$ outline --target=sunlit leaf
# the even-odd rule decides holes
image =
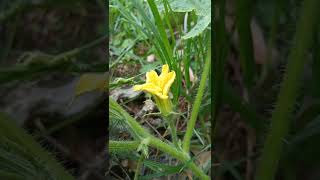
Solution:
[[[209,0],[171,0],[170,2],[169,0],[170,6],[173,12],[188,12],[195,11],[195,13],[199,18],[198,17],[198,22],[196,24],[187,34],[182,37],[182,39],[188,39],[197,36],[202,33],[211,22],[211,1]],[[161,12],[164,8],[161,5],[158,7]]]
[[[197,36],[203,32],[210,23],[211,21],[211,14],[209,14],[209,15],[201,17],[200,18],[200,19],[196,25],[185,35],[181,38],[183,39],[187,39],[192,38],[196,36]]]

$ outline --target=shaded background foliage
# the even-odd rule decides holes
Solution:
[[[317,13],[314,7],[317,1],[298,1],[292,0],[270,1],[251,1],[219,0],[214,4],[219,11],[216,16],[214,44],[214,63],[216,76],[214,88],[217,93],[212,96],[218,100],[217,105],[216,127],[214,131],[214,139],[215,147],[214,152],[216,156],[214,167],[217,179],[273,179],[318,179],[319,159],[317,155],[319,151],[317,140],[319,133],[317,123],[319,114],[318,103],[319,99],[318,92],[319,84],[314,82],[318,79],[319,45],[319,24],[309,12]],[[267,168],[272,163],[279,162]],[[268,176],[261,174],[268,172]],[[264,144],[267,138],[269,143]],[[274,150],[280,147],[281,151]]]
[[[94,1],[61,1],[41,0],[29,1],[19,0],[9,1],[5,0],[0,2],[0,111],[10,116],[12,122],[27,130],[45,148],[77,179],[106,179],[105,175],[107,163],[105,148],[107,137],[107,126],[105,106],[106,102],[106,95],[100,91],[87,92],[75,97],[86,90],[87,86],[92,86],[89,82],[102,81],[106,82],[105,78],[101,79],[100,74],[106,73],[107,11],[105,2],[100,0]],[[19,143],[10,141],[12,134],[1,134],[2,138],[9,139],[7,143],[2,144],[0,150],[14,153],[32,153],[27,148],[22,152],[13,147],[13,143],[18,143],[17,147],[24,149],[24,145]],[[36,164],[39,159],[36,154],[29,154],[31,158],[27,158],[30,163],[35,163],[35,168],[41,165],[45,169],[46,162]],[[23,170],[19,172],[27,178],[36,178],[31,173]],[[26,161],[20,158],[10,165],[12,170],[21,162]],[[44,179],[56,178],[55,174],[50,174]],[[0,172],[4,170],[6,164],[0,164]],[[88,76],[82,77],[86,73],[94,74],[87,80]],[[87,85],[78,86],[78,82],[83,82]],[[29,166],[25,163],[21,163],[25,167]]]

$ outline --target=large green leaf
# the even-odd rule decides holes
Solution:
[[[199,35],[200,34],[206,29],[211,22],[211,0],[169,0],[170,6],[173,12],[188,12],[195,11],[195,13],[198,17],[198,21],[196,25],[186,34],[181,38],[183,39],[187,39],[192,38]],[[159,6],[159,10],[161,11],[163,10],[163,6]]]
[[[209,0],[171,0],[170,2],[169,0],[170,6],[174,12],[190,12],[194,10],[197,16],[205,16],[209,14],[211,14],[211,1]]]
[[[182,37],[182,39],[187,39],[197,36],[203,32],[210,23],[211,21],[211,14],[210,14],[206,16],[200,16],[200,17],[197,23],[187,34]]]

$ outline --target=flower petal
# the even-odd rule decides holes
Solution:
[[[162,90],[162,94],[168,96],[169,91],[171,86],[174,81],[176,75],[174,71],[173,71],[169,73],[164,77],[163,76],[162,83],[162,87],[161,85]]]
[[[159,77],[157,73],[153,70],[146,73],[146,83],[152,83],[157,84],[158,80],[159,82]]]
[[[156,94],[160,92],[161,92],[162,89],[161,88],[157,86],[152,83],[145,83],[147,84],[143,84],[141,90],[144,90],[152,94]]]
[[[143,86],[144,85],[137,85],[133,86],[133,88],[134,91],[138,91],[142,90]]]
[[[160,99],[164,99],[164,100],[169,98],[168,94],[171,86],[174,81],[176,75],[174,71],[170,72],[169,71],[169,66],[166,64],[162,66],[162,72],[160,76],[153,70],[146,73],[146,83],[141,85],[135,85],[134,88],[135,91],[143,90],[156,96],[160,98]]]
[[[169,73],[169,66],[166,64],[162,66],[162,71],[160,75],[160,77],[162,77]]]
[[[162,66],[161,74],[162,76],[162,74],[165,75],[169,73],[169,68],[168,64],[166,64]]]

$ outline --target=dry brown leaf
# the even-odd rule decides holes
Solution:
[[[204,152],[203,152],[199,155],[198,156],[197,160],[199,161],[199,165],[203,167],[204,166],[211,160],[211,151],[206,151]]]

